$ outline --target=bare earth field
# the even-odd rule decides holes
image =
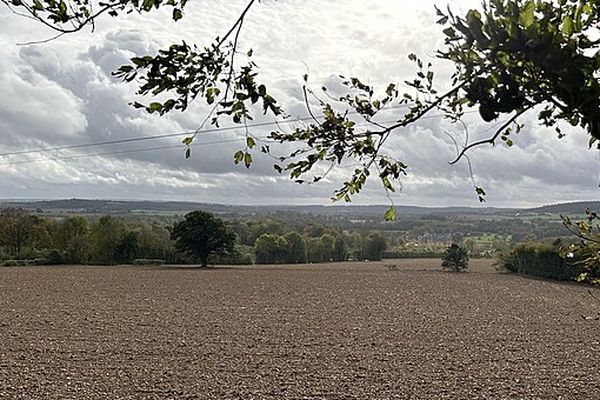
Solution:
[[[600,304],[587,293],[588,287],[495,273],[489,261],[473,261],[470,273],[441,273],[438,260],[387,261],[399,265],[399,271],[388,270],[383,263],[361,263],[216,269],[116,267],[40,267],[0,268],[0,399],[600,399],[600,321],[584,318],[598,315]],[[600,298],[600,289],[592,290]]]

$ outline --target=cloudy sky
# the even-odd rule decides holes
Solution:
[[[151,54],[158,49],[183,39],[190,43],[208,44],[214,36],[227,31],[247,0],[191,0],[187,6],[184,19],[176,23],[170,21],[168,11],[99,20],[94,33],[86,32],[64,37],[46,44],[22,46],[18,43],[49,38],[52,33],[26,19],[16,17],[0,5],[0,154],[189,131],[198,128],[208,109],[197,103],[187,111],[157,118],[130,107],[135,87],[113,80],[110,73],[133,56]],[[254,166],[249,170],[233,164],[233,153],[243,146],[242,131],[232,129],[204,133],[196,140],[192,158],[186,160],[176,138],[35,153],[0,156],[0,198],[80,198],[178,200],[240,204],[330,204],[329,197],[350,170],[346,164],[332,172],[325,183],[302,187],[275,173],[272,160],[256,152]],[[301,78],[308,68],[313,86],[327,85],[335,91],[338,75],[357,76],[379,88],[411,77],[414,71],[406,56],[412,51],[433,62],[442,77],[449,68],[433,58],[441,43],[433,6],[443,1],[317,0],[265,0],[249,12],[239,49],[253,49],[263,79],[289,114],[302,119],[307,113],[301,102]],[[537,126],[533,118],[523,119],[527,126],[510,149],[502,145],[476,148],[471,153],[476,181],[488,191],[488,205],[497,207],[526,206],[598,198],[600,159],[597,151],[588,150],[586,134],[575,130],[559,141],[552,132]],[[396,204],[439,206],[450,205],[478,206],[465,162],[449,167],[448,163],[456,152],[445,131],[462,138],[463,127],[450,125],[434,114],[412,128],[397,132],[384,151],[408,163],[410,175],[402,181],[403,190],[393,197]],[[386,204],[386,197],[375,181],[354,201],[358,204]],[[489,136],[491,129],[471,117],[466,120],[472,138]],[[478,1],[450,1],[454,10],[466,10]],[[265,136],[272,127],[251,128],[256,136]]]

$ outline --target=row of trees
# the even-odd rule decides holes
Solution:
[[[361,234],[357,232],[339,231],[333,228],[311,225],[294,227],[271,219],[243,221],[236,220],[225,222],[208,213],[198,211],[190,213],[173,224],[150,223],[107,216],[92,220],[81,216],[74,216],[64,219],[40,217],[19,209],[9,209],[0,214],[0,260],[34,260],[38,263],[49,264],[69,263],[76,264],[128,264],[140,259],[182,264],[197,263],[205,266],[209,263],[238,264],[259,263],[294,263],[340,261],[351,259],[380,260],[386,245],[385,239],[378,233]]]
[[[256,240],[254,248],[256,256],[256,263],[264,264],[285,263],[303,263],[308,262],[315,263],[333,261],[358,260],[380,260],[386,248],[385,238],[380,233],[372,233],[365,237],[340,234],[336,236],[326,233],[318,237],[303,237],[297,232],[290,232],[282,236],[275,234],[263,234]]]
[[[4,259],[37,259],[46,258],[49,263],[74,263],[78,264],[93,263],[104,264],[129,263],[138,258],[159,258],[169,262],[177,261],[177,254],[169,231],[166,227],[156,223],[150,224],[144,222],[128,223],[123,220],[109,216],[103,216],[94,223],[81,216],[73,216],[63,220],[39,217],[18,209],[9,209],[0,214],[0,256]]]

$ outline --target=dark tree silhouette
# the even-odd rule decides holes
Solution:
[[[172,230],[171,237],[175,242],[177,250],[191,255],[197,258],[200,262],[202,267],[207,267],[208,259],[211,254],[222,255],[234,254],[235,234],[228,231],[222,220],[209,213],[201,211],[195,211],[187,214],[183,220],[176,224]]]

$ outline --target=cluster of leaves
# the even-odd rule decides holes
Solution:
[[[277,102],[267,91],[266,85],[257,82],[257,65],[251,59],[253,50],[244,53],[248,61],[243,65],[238,65],[235,60],[238,55],[238,40],[246,14],[255,1],[249,2],[246,8],[232,27],[223,37],[217,37],[211,45],[202,47],[185,43],[172,45],[167,49],[159,50],[156,56],[149,55],[131,58],[131,64],[122,66],[113,75],[127,82],[135,81],[141,83],[137,95],[165,96],[164,100],[143,104],[139,102],[132,102],[133,107],[145,109],[149,113],[156,113],[163,115],[173,110],[185,111],[191,102],[200,96],[212,109],[198,129],[197,133],[209,119],[211,125],[219,126],[220,115],[229,116],[234,124],[244,124],[253,119],[253,108],[260,103],[263,114],[270,113],[275,116],[282,115],[282,111]],[[245,149],[237,152],[234,156],[235,164],[242,162],[248,168],[252,163],[252,156],[249,151],[255,146],[255,140],[246,128],[247,140]],[[186,147],[186,158],[190,157],[195,134],[184,139],[183,143]]]
[[[200,94],[209,105],[218,104],[217,115],[223,114],[230,115],[234,123],[241,123],[244,119],[252,120],[248,104],[256,104],[260,99],[264,113],[270,111],[275,115],[279,115],[281,111],[272,97],[268,95],[265,85],[257,84],[255,78],[257,74],[253,69],[257,66],[252,62],[234,72],[233,58],[235,49],[232,45],[224,46],[218,43],[202,49],[183,42],[179,45],[175,44],[164,50],[160,50],[157,55],[132,58],[132,65],[121,66],[113,75],[127,82],[135,80],[142,83],[137,94],[157,96],[164,92],[175,96],[162,102],[152,102],[146,105],[134,101],[133,106],[137,108],[145,108],[147,112],[165,114],[173,110],[185,111],[189,105]],[[212,121],[215,125],[219,120],[214,116]]]
[[[575,264],[581,267],[583,271],[578,278],[579,281],[597,284],[600,284],[600,226],[597,222],[599,217],[596,213],[586,208],[587,219],[574,221],[566,215],[562,216],[564,226],[574,235],[580,240],[576,243],[567,244],[563,249],[563,255],[569,258],[576,259]]]
[[[96,18],[103,14],[108,14],[116,18],[120,13],[147,12],[166,6],[171,7],[173,20],[177,21],[183,17],[183,10],[188,0],[105,0],[98,2],[97,6],[89,0],[1,0],[4,4],[17,14],[39,21],[60,34],[77,32],[87,26],[94,26]]]
[[[346,109],[342,112],[337,111],[334,105],[321,99],[307,84],[308,76],[304,75],[304,91],[306,104],[313,121],[290,132],[276,131],[271,133],[270,138],[281,143],[299,143],[306,145],[279,159],[287,164],[283,167],[276,165],[276,170],[280,172],[288,172],[297,183],[307,183],[303,176],[314,171],[316,166],[324,163],[328,166],[323,173],[313,175],[308,182],[313,183],[320,181],[336,166],[347,160],[352,160],[356,167],[350,177],[335,193],[333,200],[351,201],[353,195],[360,192],[371,174],[371,169],[375,168],[384,189],[388,193],[396,190],[393,182],[406,175],[407,165],[391,156],[382,154],[381,150],[390,135],[395,129],[410,124],[432,108],[429,103],[407,104],[411,98],[407,93],[401,100],[396,84],[389,84],[381,96],[375,96],[375,89],[356,78],[348,78],[340,76],[342,84],[347,88],[349,93],[336,98],[329,94],[326,87],[322,88],[323,93],[331,100],[341,104]],[[394,125],[388,126],[376,121],[377,114],[394,103],[409,106],[409,112]],[[317,101],[321,109],[321,115],[318,119],[311,110],[311,99]],[[391,220],[396,217],[391,207],[386,214],[386,219]],[[358,118],[368,125],[366,129],[359,128]],[[423,78],[430,81],[434,78],[431,71]],[[423,79],[417,79],[413,84],[420,85]],[[415,58],[416,62],[423,64]]]
[[[442,267],[451,271],[458,272],[465,270],[468,268],[469,255],[467,249],[453,242],[445,251],[442,260]]]
[[[453,78],[454,82],[466,83],[458,102],[471,106],[477,106],[482,120],[490,122],[503,114],[512,115],[508,121],[513,122],[523,113],[536,107],[539,111],[537,116],[542,125],[555,128],[560,137],[564,136],[557,123],[561,121],[587,129],[591,136],[590,144],[600,138],[600,85],[597,79],[600,63],[597,54],[600,42],[593,38],[599,18],[599,5],[595,2],[579,0],[560,0],[557,5],[555,1],[517,0],[492,0],[483,2],[483,13],[471,9],[464,18],[456,16],[449,10],[445,13],[438,9],[439,23],[446,26],[444,30],[446,49],[439,52],[438,57],[453,62],[456,68]],[[493,143],[499,137],[509,145],[513,142],[509,137],[512,130],[511,124],[505,124],[494,136],[484,142]],[[514,123],[517,133],[522,126]]]
[[[322,161],[341,163],[343,159],[356,159],[361,165],[336,193],[336,198],[350,200],[350,196],[362,189],[372,166],[380,166],[380,178],[386,190],[393,190],[390,180],[398,179],[406,170],[406,165],[397,161],[387,164],[388,158],[381,155],[383,146],[390,134],[419,120],[432,110],[442,111],[451,122],[461,120],[466,108],[476,107],[482,120],[488,123],[506,115],[505,120],[490,138],[465,144],[452,163],[456,163],[473,147],[502,140],[510,147],[513,143],[511,133],[517,133],[524,127],[516,120],[527,111],[536,111],[541,125],[554,128],[561,138],[560,122],[582,127],[590,134],[590,146],[600,137],[600,85],[597,78],[600,67],[599,40],[593,39],[599,18],[599,6],[594,2],[574,0],[546,1],[522,0],[489,0],[483,2],[483,12],[471,9],[463,18],[437,9],[440,24],[444,26],[445,47],[436,54],[441,59],[451,61],[455,67],[451,89],[442,94],[434,86],[434,72],[430,63],[426,65],[415,55],[408,56],[418,67],[416,79],[404,82],[413,91],[400,95],[391,85],[384,100],[373,100],[373,89],[356,78],[342,79],[351,91],[359,91],[357,95],[349,94],[333,100],[343,103],[347,111],[338,113],[332,105],[319,100],[324,120],[287,134],[275,133],[272,137],[283,142],[302,142],[310,147],[291,153],[291,159],[303,153],[304,159],[286,164],[291,177],[297,179]],[[398,103],[408,106],[407,112],[393,124],[376,124],[373,117],[385,106],[398,98]],[[365,129],[356,129],[356,118],[350,118],[348,110],[372,125]],[[484,201],[485,191],[475,184],[475,189],[480,201]],[[387,217],[393,218],[392,210]]]

